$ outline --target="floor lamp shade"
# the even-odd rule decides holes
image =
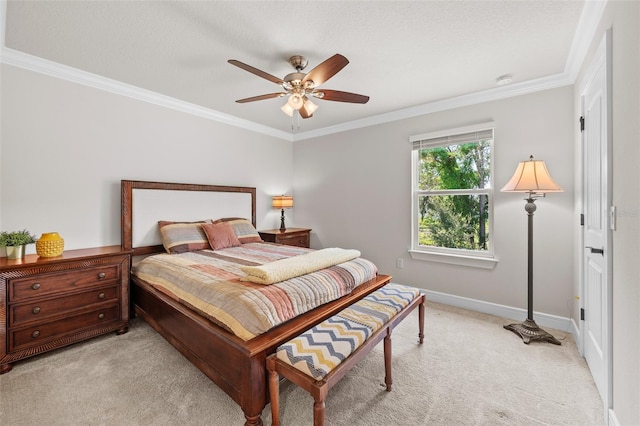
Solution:
[[[563,192],[562,188],[551,177],[543,161],[534,160],[532,155],[529,160],[520,162],[511,180],[502,188],[502,192],[528,192],[525,208],[528,216],[528,307],[527,318],[524,322],[507,325],[503,327],[521,336],[526,345],[533,340],[540,340],[559,345],[562,344],[555,337],[538,327],[533,318],[533,215],[536,209],[535,198],[544,197],[546,192]]]
[[[514,174],[510,180],[501,190],[505,192],[528,192],[536,194],[543,194],[549,192],[562,192],[563,190],[553,179],[550,175],[544,162],[540,160],[534,160],[531,155],[529,160],[520,162]]]
[[[280,230],[285,231],[286,229],[284,219],[285,221],[284,213],[284,209],[293,208],[293,196],[288,196],[282,195],[280,196],[274,196],[272,202],[273,208],[277,209],[281,209],[281,223]]]

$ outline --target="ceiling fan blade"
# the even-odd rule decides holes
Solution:
[[[238,67],[242,69],[279,85],[283,84],[283,80],[280,78],[274,76],[256,68],[233,59],[227,61],[229,63]]]
[[[369,96],[362,95],[348,92],[333,90],[324,89],[312,93],[314,97],[324,100],[343,102],[364,104],[368,102]]]
[[[312,80],[316,87],[324,83],[348,64],[349,62],[345,57],[339,54],[335,54],[335,55],[326,60],[311,70],[304,78],[302,82],[304,84],[307,80]]]
[[[279,92],[277,93],[273,93],[256,96],[242,99],[236,100],[237,103],[244,103],[262,100],[285,96],[288,93],[284,92]]]

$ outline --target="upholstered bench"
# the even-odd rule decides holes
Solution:
[[[324,425],[325,399],[329,389],[334,385],[360,360],[365,357],[376,344],[384,339],[385,382],[387,391],[391,391],[392,382],[391,371],[391,333],[394,327],[418,306],[419,310],[419,343],[423,344],[424,334],[424,308],[425,296],[413,287],[391,283],[386,285],[321,323],[278,347],[275,353],[267,357],[267,365],[273,426],[279,425],[279,375],[282,375],[311,394],[314,399],[314,426]]]

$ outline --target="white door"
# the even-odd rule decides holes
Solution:
[[[610,277],[610,237],[611,233],[609,216],[610,196],[609,184],[611,171],[610,167],[609,142],[610,121],[608,112],[610,107],[609,97],[607,41],[611,35],[607,32],[589,70],[582,91],[582,116],[584,128],[582,132],[583,152],[583,228],[582,288],[582,341],[584,356],[590,369],[605,406],[605,410],[609,407],[610,347],[610,294],[611,290]]]

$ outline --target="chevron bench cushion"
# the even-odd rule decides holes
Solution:
[[[387,391],[391,391],[391,330],[418,306],[419,310],[419,343],[423,344],[424,330],[424,310],[425,296],[416,288],[390,283],[373,292],[345,309],[278,347],[275,353],[268,356],[266,361],[269,380],[269,391],[271,400],[272,426],[279,426],[279,375],[282,375],[311,394],[314,399],[314,426],[324,426],[325,399],[329,389],[336,383],[379,342],[384,340],[385,381]]]
[[[347,358],[371,336],[401,310],[421,294],[416,288],[390,283],[295,338],[277,348],[277,358],[283,362],[291,365],[314,379],[319,380],[323,378],[338,365]]]

